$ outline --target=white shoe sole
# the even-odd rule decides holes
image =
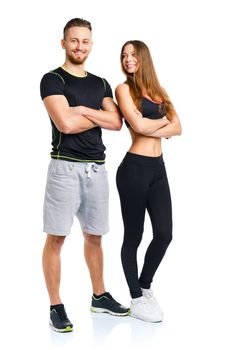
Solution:
[[[73,330],[73,328],[69,326],[68,326],[64,329],[59,329],[53,326],[52,322],[50,320],[49,324],[50,328],[54,331],[56,332],[63,333],[72,332]]]
[[[157,320],[152,319],[144,318],[140,316],[130,313],[129,315],[134,318],[136,318],[145,322],[155,323],[159,323],[163,322],[163,318],[161,319],[155,319]]]
[[[90,310],[91,312],[98,313],[107,313],[113,316],[125,316],[129,315],[129,312],[121,313],[119,313],[113,312],[107,309],[94,307],[91,307]]]

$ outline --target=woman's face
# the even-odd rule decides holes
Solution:
[[[131,44],[129,44],[125,46],[125,47],[122,54],[122,63],[124,68],[127,72],[132,74],[136,72],[137,71],[139,67],[139,63],[136,57],[135,58],[135,53],[134,46]]]

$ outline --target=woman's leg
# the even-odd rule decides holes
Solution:
[[[121,256],[123,268],[130,292],[132,298],[137,298],[143,295],[140,286],[138,278],[137,253],[137,250],[142,238],[146,205],[146,187],[141,176],[141,169],[136,165],[125,162],[125,163],[118,168],[117,177],[117,186],[120,198],[122,215],[124,226],[124,237],[121,252]]]
[[[151,221],[153,229],[153,239],[150,244],[147,250],[140,278],[139,279],[141,288],[148,289],[153,279],[153,277],[157,269],[165,254],[166,250],[172,239],[172,212],[171,199],[168,181],[166,174],[164,163],[158,170],[155,181],[150,185],[147,204],[147,208]]]

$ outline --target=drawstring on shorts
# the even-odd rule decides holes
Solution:
[[[87,174],[87,178],[91,178],[91,170],[95,171],[93,172],[98,172],[99,167],[98,166],[96,163],[87,163],[85,167],[85,173]]]

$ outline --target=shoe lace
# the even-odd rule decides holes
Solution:
[[[134,301],[135,304],[147,304],[147,302],[146,298],[142,296],[143,297],[136,298]]]
[[[146,294],[145,294],[147,298],[152,299],[154,299],[154,295],[152,290],[148,289],[147,291],[146,289]]]
[[[105,295],[109,300],[112,300],[110,301],[116,305],[121,306],[121,304],[116,301],[109,292],[106,292]]]
[[[147,297],[149,300],[149,302],[155,305],[157,304],[157,301],[153,294],[153,292],[149,292],[151,293],[148,293]]]
[[[60,307],[62,308],[58,308],[58,310],[56,310],[59,317],[61,321],[68,321],[68,317],[64,308],[65,307]]]

